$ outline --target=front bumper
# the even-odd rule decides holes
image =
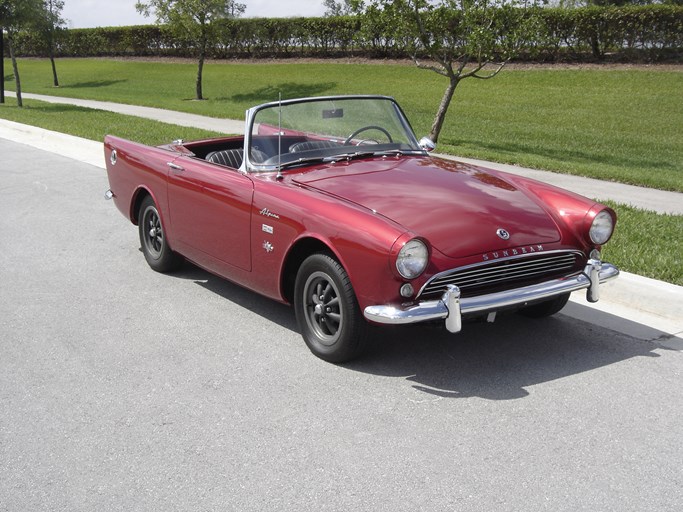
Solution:
[[[618,277],[619,271],[614,265],[596,260],[589,260],[583,272],[574,276],[552,280],[524,287],[472,297],[461,298],[459,288],[454,285],[448,285],[447,289],[439,300],[424,301],[407,306],[375,305],[366,307],[363,314],[367,320],[382,324],[405,324],[444,319],[447,330],[454,333],[460,332],[462,325],[462,316],[470,314],[492,312],[512,306],[523,306],[529,303],[551,298],[555,296],[587,288],[587,301],[596,303],[599,299],[599,285]]]

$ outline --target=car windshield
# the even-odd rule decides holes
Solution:
[[[277,102],[254,108],[247,113],[251,125],[247,143],[248,147],[249,169],[255,171],[270,171],[310,163],[356,158],[381,154],[408,153],[423,153],[407,121],[398,105],[389,97],[331,97]]]

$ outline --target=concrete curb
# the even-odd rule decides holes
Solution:
[[[635,338],[650,341],[669,349],[683,351],[683,287],[621,271],[620,276],[615,280],[602,286],[600,290],[600,301],[593,304],[586,302],[585,293],[577,292],[572,295],[570,303],[561,313],[626,334]]]
[[[0,119],[0,137],[11,141],[28,145],[46,151],[57,153],[63,156],[105,169],[103,143],[40,128]]]
[[[651,341],[665,348],[679,351],[683,350],[683,287],[628,273],[622,272],[618,279],[601,287],[601,301],[595,304],[589,304],[581,291],[573,294],[570,303],[562,312],[563,314],[626,334],[639,339]],[[52,152],[105,169],[102,143],[56,132],[0,119],[0,138],[27,145],[46,151]],[[479,165],[488,166],[487,162],[475,161]]]

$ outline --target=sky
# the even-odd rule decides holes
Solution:
[[[102,26],[115,26],[149,24],[154,23],[154,18],[145,18],[137,13],[135,6],[136,0],[64,0],[63,18],[67,19],[69,28],[88,28]],[[247,6],[244,17],[282,17],[305,16],[322,16],[325,10],[322,0],[238,0]]]

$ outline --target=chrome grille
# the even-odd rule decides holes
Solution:
[[[491,290],[501,290],[574,274],[581,270],[586,262],[583,254],[578,252],[567,252],[563,251],[538,255],[507,258],[468,266],[440,273],[427,282],[419,295],[423,297],[443,294],[447,285],[453,284],[459,287],[463,296],[473,296]]]

